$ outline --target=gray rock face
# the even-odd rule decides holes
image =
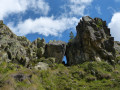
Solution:
[[[45,47],[46,43],[44,39],[37,38],[36,40],[31,43],[34,44],[37,48],[44,47]]]
[[[37,38],[36,40],[32,42],[32,45],[34,45],[38,48],[37,49],[36,53],[38,58],[40,58],[44,56],[45,51],[45,47],[46,43],[44,39]]]
[[[17,36],[17,39],[22,46],[25,47],[30,47],[31,43],[25,36]]]
[[[114,43],[114,47],[116,52],[116,61],[119,65],[120,63],[120,42],[119,41],[115,41]]]
[[[110,30],[108,27],[107,29],[106,22],[101,20],[102,19],[97,18],[93,19],[88,16],[85,17],[83,17],[78,24],[76,28],[77,30],[77,35],[73,41],[68,43],[66,52],[67,62],[68,60],[68,65],[72,65],[82,63],[86,61],[98,61],[105,60],[111,63],[112,63],[115,58],[114,40],[114,39],[115,38],[111,37]]]
[[[50,43],[46,44],[45,51],[45,56],[46,58],[51,57],[57,58],[56,59],[56,63],[62,63],[62,60],[65,54],[66,48],[66,43],[62,41],[54,41],[52,42],[48,42]]]
[[[0,63],[4,61],[9,62],[9,61],[7,53],[1,50],[0,51]]]
[[[34,51],[33,47],[32,49],[33,45],[31,48],[31,42],[24,37],[16,36],[6,25],[2,24],[0,25],[3,27],[0,27],[0,49],[1,57],[0,57],[2,60],[3,61],[7,60],[8,61],[14,62],[15,63],[19,63],[23,65],[27,66],[27,64],[29,61],[29,60],[33,58],[32,54]]]
[[[37,38],[39,39],[37,39],[31,43],[26,37],[22,36],[16,36],[7,26],[3,24],[3,21],[0,21],[0,27],[1,25],[0,30],[0,64],[3,61],[10,62],[19,63],[17,64],[22,64],[24,66],[28,67],[32,64],[30,63],[35,63],[30,61],[36,61],[42,58],[42,57],[46,57],[46,60],[53,57],[53,58],[57,58],[55,59],[51,59],[55,64],[55,62],[60,63],[62,63],[62,60],[65,54],[66,47],[66,43],[61,41],[49,42],[50,43],[46,45],[45,40],[43,39]],[[38,66],[41,66],[39,65],[40,63],[38,62]]]
[[[0,19],[0,25],[4,24],[3,23],[2,19],[1,21]]]
[[[115,41],[114,43],[114,47],[116,51],[116,57],[120,56],[120,42],[119,41]]]

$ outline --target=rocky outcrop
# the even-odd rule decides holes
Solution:
[[[116,57],[120,56],[120,42],[119,41],[115,41],[114,43],[114,47],[116,52]]]
[[[106,22],[101,19],[97,18],[93,19],[88,16],[84,17],[83,17],[78,24],[76,28],[77,29],[77,33],[76,37],[72,41],[68,43],[67,47],[66,54],[68,65],[73,65],[85,62],[86,61],[98,61],[105,60],[111,63],[112,64],[114,62],[115,58],[114,40],[114,39],[115,38],[111,37],[110,30],[106,25]]]
[[[0,21],[0,25],[3,25],[3,21],[1,19]]]
[[[25,36],[17,36],[17,39],[22,46],[25,47],[30,47],[31,43]]]
[[[36,40],[31,43],[36,46],[38,48],[43,47],[44,48],[46,44],[44,37],[43,39],[37,38]]]
[[[44,62],[49,65],[51,66],[51,63],[62,63],[62,60],[65,54],[66,48],[66,43],[61,41],[57,41],[49,42],[47,45],[44,39],[37,38],[36,40],[31,43],[26,37],[22,36],[16,36],[7,26],[3,24],[3,21],[0,21],[0,64],[3,61],[9,62],[13,62],[18,64],[22,64],[24,66],[31,68],[31,64],[32,65],[37,67],[38,66],[42,68],[42,65],[38,62],[42,62],[38,60],[42,60],[45,56],[45,58]],[[37,65],[34,65],[35,64]]]
[[[0,65],[3,61],[8,62],[9,62],[8,56],[6,52],[2,50],[0,50]]]
[[[29,61],[29,60],[33,58],[33,55],[31,55],[35,52],[33,47],[36,47],[32,45],[31,47],[31,42],[25,37],[16,36],[6,25],[5,26],[1,20],[0,22],[0,27],[1,25],[0,30],[0,52],[2,61],[4,61],[4,59],[8,61],[10,61],[16,63],[23,64],[21,65],[27,66],[27,64]]]
[[[33,66],[39,66],[39,68],[41,64],[38,62],[42,62],[48,64],[50,67],[51,63],[57,62],[55,63],[62,63],[63,58],[66,54],[68,66],[69,65],[73,65],[82,63],[88,61],[99,61],[103,60],[107,61],[112,64],[113,64],[116,56],[115,52],[117,53],[117,57],[120,56],[120,46],[119,42],[115,42],[115,47],[114,44],[114,39],[115,38],[111,37],[110,30],[107,26],[105,21],[104,21],[101,19],[97,18],[93,19],[88,16],[86,16],[81,19],[76,28],[77,30],[77,34],[75,38],[72,41],[72,38],[68,44],[62,41],[50,41],[47,45],[44,39],[37,38],[36,40],[31,43],[26,37],[22,36],[17,36],[4,24],[2,20],[0,20],[0,64],[2,61],[18,63],[23,65],[24,66],[32,68],[30,67]],[[45,60],[43,59],[44,57],[45,59]],[[115,50],[116,48],[116,52]]]
[[[37,48],[36,53],[38,58],[40,58],[44,56],[45,51],[45,47],[46,43],[44,39],[37,38],[36,40],[32,42],[32,45],[35,45]]]
[[[119,41],[115,41],[114,43],[114,47],[116,52],[116,62],[120,64],[120,42]]]
[[[46,58],[51,57],[57,58],[56,59],[56,61],[54,62],[58,63],[62,63],[63,58],[65,54],[66,48],[66,43],[62,41],[53,41],[49,42],[47,45],[46,43],[45,52],[45,56]]]

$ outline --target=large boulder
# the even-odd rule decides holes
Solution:
[[[106,22],[101,19],[97,18],[93,19],[88,16],[86,16],[81,19],[76,28],[77,30],[77,34],[75,38],[70,42],[68,43],[67,47],[66,54],[68,65],[72,65],[82,63],[86,61],[98,61],[105,60],[111,63],[112,64],[114,62],[115,58],[114,40],[114,39],[115,38],[111,37],[110,30],[106,25]]]
[[[35,69],[40,70],[46,70],[50,67],[49,66],[48,64],[43,62],[39,62],[35,67]]]
[[[53,41],[49,42],[47,45],[46,43],[45,52],[45,57],[47,58],[52,57],[56,58],[56,61],[54,62],[58,63],[62,63],[63,58],[65,54],[66,48],[66,43],[62,41]]]

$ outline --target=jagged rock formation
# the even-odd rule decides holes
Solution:
[[[45,50],[45,56],[46,58],[51,57],[55,57],[56,59],[56,63],[62,63],[62,60],[65,54],[66,48],[66,43],[62,41],[52,41],[47,44],[46,45],[46,50],[45,48],[46,52]]]
[[[26,37],[22,36],[16,36],[7,26],[3,24],[3,21],[0,21],[0,62],[4,61],[9,62],[13,62],[18,64],[22,64],[24,66],[28,67],[35,62],[38,62],[36,63],[37,67],[40,61],[41,62],[42,60],[42,62],[46,61],[50,63],[50,62],[53,63],[62,63],[62,60],[65,54],[66,46],[65,42],[60,41],[54,42],[47,44],[46,43],[44,39],[40,39],[40,38],[37,39],[31,43]],[[47,57],[46,58],[44,61],[43,57]],[[56,59],[54,62],[54,58],[56,58]],[[50,61],[47,61],[48,60]]]
[[[45,40],[43,39],[37,38],[36,40],[31,43],[33,44],[38,48],[43,47],[44,48],[46,44]]]
[[[62,63],[62,59],[66,54],[68,65],[73,65],[82,63],[86,61],[99,61],[104,60],[109,62],[109,63],[113,64],[116,56],[115,51],[116,48],[117,53],[120,53],[119,43],[117,42],[115,42],[115,47],[114,44],[114,39],[115,38],[111,37],[110,30],[106,25],[106,22],[101,19],[97,18],[93,19],[88,16],[86,16],[81,19],[76,28],[77,30],[77,34],[75,38],[71,41],[68,44],[62,41],[50,41],[47,45],[44,39],[40,39],[40,38],[37,39],[31,43],[26,37],[22,36],[17,36],[13,33],[11,31],[7,26],[3,24],[3,21],[0,21],[0,62],[4,61],[8,62],[12,62],[21,64],[27,67],[28,67],[35,64],[38,65],[40,61],[41,62],[54,63],[54,62],[58,63]],[[51,60],[50,58],[52,58],[52,62]]]
[[[36,40],[32,42],[32,45],[35,45],[37,47],[37,51],[36,54],[37,52],[37,57],[40,58],[44,56],[45,51],[45,47],[46,43],[44,39],[37,38]]]
[[[3,59],[6,59],[7,62],[11,61],[12,62],[19,63],[25,66],[26,66],[29,61],[29,60],[33,58],[33,55],[31,55],[35,52],[33,47],[35,46],[31,46],[31,42],[25,37],[16,36],[12,31],[11,33],[11,31],[7,26],[3,24],[3,21],[0,25],[0,47],[1,61],[3,61]]]
[[[83,17],[78,24],[76,28],[77,30],[77,35],[73,41],[68,43],[66,52],[67,62],[68,60],[68,65],[72,65],[85,62],[86,61],[98,61],[105,60],[111,63],[112,64],[114,62],[115,58],[114,40],[114,39],[115,38],[111,37],[110,30],[106,25],[106,22],[101,19],[97,18],[93,19],[88,16],[84,17]]]

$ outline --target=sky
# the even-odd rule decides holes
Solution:
[[[46,42],[49,42],[49,40],[61,40],[67,42],[68,42],[69,38],[69,33],[72,31],[76,36],[76,27],[82,16],[89,16],[93,18],[97,17],[101,18],[106,21],[108,26],[111,30],[111,33],[114,38],[115,36],[115,40],[118,41],[120,41],[120,0],[0,0],[0,20],[3,20],[6,25],[16,34],[19,36],[26,36],[31,42],[38,38],[38,37],[43,38],[45,38]]]

